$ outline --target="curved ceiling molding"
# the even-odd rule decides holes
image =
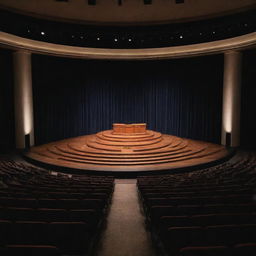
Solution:
[[[209,18],[238,12],[246,9],[255,8],[256,5],[255,0],[219,0],[215,1],[211,0],[186,0],[181,4],[176,4],[175,0],[165,1],[167,0],[147,1],[152,4],[144,4],[144,0],[122,0],[118,1],[108,0],[92,0],[96,5],[88,5],[88,0],[79,0],[73,1],[69,0],[65,1],[43,0],[0,0],[0,8],[3,8],[20,13],[37,17],[56,20],[63,20],[73,22],[109,24],[138,24],[167,23]]]
[[[6,33],[0,31],[0,45],[3,47],[12,49],[29,51],[36,54],[52,55],[57,56],[73,58],[107,59],[112,60],[118,59],[129,60],[157,59],[180,58],[222,53],[222,52],[236,50],[240,50],[256,47],[256,32],[241,36],[228,39],[197,44],[182,46],[142,49],[113,49],[91,48],[68,46],[49,43],[27,39]]]

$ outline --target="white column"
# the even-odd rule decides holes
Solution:
[[[222,145],[226,145],[226,134],[229,133],[231,134],[230,146],[235,147],[239,146],[240,142],[240,123],[241,101],[241,76],[242,56],[241,52],[233,51],[229,51],[224,54],[224,68],[223,91],[223,100],[222,123],[222,136],[221,141]]]
[[[17,51],[13,53],[14,71],[14,93],[15,115],[15,124],[16,144],[16,148],[21,149],[25,149],[25,135],[30,135],[30,146],[34,146],[34,135],[33,112],[33,101],[32,84],[31,61],[31,53],[24,51]]]

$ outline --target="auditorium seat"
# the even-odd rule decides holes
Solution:
[[[73,195],[73,193],[56,192],[55,192],[48,192],[47,195],[49,198],[56,199],[68,199],[79,198],[78,193],[77,197]]]
[[[56,199],[46,198],[42,198],[38,200],[38,204],[39,208],[50,208],[54,209],[58,208],[59,204],[58,206],[57,201]]]
[[[64,221],[70,221],[68,211],[64,209],[54,209],[44,208],[40,208],[35,212],[37,212],[37,216],[38,220],[47,222]]]
[[[12,192],[14,193],[10,193],[9,196],[11,196],[15,198],[22,198],[20,199],[25,198],[29,198],[27,199],[32,198],[34,198],[33,195],[29,194],[31,193],[21,192]]]
[[[234,246],[233,252],[233,256],[255,256],[256,254],[256,243],[247,243],[243,244],[238,244]]]
[[[10,207],[14,207],[31,208],[37,208],[38,206],[37,201],[36,199],[28,198],[11,198],[13,197],[6,198],[8,197],[4,198],[3,197],[1,198],[0,199],[0,204],[3,206]]]
[[[108,195],[109,191],[108,193],[104,192],[105,193],[101,192],[91,192],[93,193],[84,194],[86,195],[82,197],[84,198],[88,198],[95,199],[106,200],[108,199]]]
[[[188,247],[182,248],[179,252],[179,256],[232,256],[231,252],[230,252],[229,248],[228,248],[224,246],[210,246],[208,247]],[[243,255],[246,256],[248,255]]]
[[[152,206],[150,209],[150,220],[153,222],[158,222],[161,217],[164,216],[177,216],[176,212],[175,211],[176,208],[173,206],[161,206],[155,205],[157,206]]]
[[[256,241],[256,224],[244,224],[239,226],[240,228],[240,236],[241,236],[238,242],[239,243],[251,243],[249,242],[255,243]]]
[[[82,205],[83,200],[73,199],[59,199],[57,200],[56,201],[56,208],[60,208],[69,209],[81,209],[83,205],[83,203]]]
[[[174,254],[175,255],[181,248],[189,246],[197,246],[204,245],[204,239],[202,229],[199,227],[192,226],[190,227],[172,227],[165,230],[160,233],[160,237],[164,245],[164,246],[170,254]]]
[[[51,243],[58,247],[62,254],[82,254],[80,255],[87,253],[90,249],[90,236],[89,231],[85,222],[53,222],[49,224],[49,226]]]
[[[234,214],[229,213],[226,213],[222,214],[215,214],[197,215],[191,216],[191,222],[195,224],[196,225],[208,226],[213,225],[223,225],[228,224],[226,225],[233,224],[246,224],[255,223],[256,221],[256,216],[255,214],[247,213],[242,214],[244,213],[238,214],[240,213]]]
[[[203,211],[204,210],[204,206],[203,208],[202,206],[198,204],[199,205],[181,205],[177,206],[176,211],[178,214],[179,215],[194,215]]]
[[[100,217],[97,211],[92,209],[85,209],[87,210],[81,209],[83,210],[79,209],[81,210],[70,210],[70,221],[79,222],[85,222],[87,223],[89,227],[97,225],[97,224],[100,220]]]
[[[3,220],[0,219],[0,246],[4,246],[7,242],[7,236],[9,231],[11,227],[11,221]]]
[[[189,217],[187,216],[162,216],[159,221],[159,228],[160,230],[171,227],[180,227],[193,226],[190,224],[192,224]]]
[[[37,221],[36,210],[32,208],[23,208],[13,207],[9,207],[2,210],[4,215],[3,218],[8,220],[17,221]]]
[[[46,222],[26,221],[15,221],[17,222],[13,222],[10,226],[10,229],[7,230],[7,244],[11,244],[36,245],[48,245],[49,243],[49,238],[48,225]]]
[[[3,249],[3,256],[7,255],[8,256],[52,256],[58,256],[60,255],[59,251],[55,246],[43,245],[7,245],[7,247]]]
[[[240,236],[240,226],[238,225],[218,225],[216,226],[210,226],[206,227],[205,231],[205,237],[208,245],[213,245],[211,244],[218,245],[227,245],[231,246],[239,242]]]
[[[4,252],[0,254],[8,253],[8,255],[71,255],[75,254],[86,255],[97,241],[96,237],[102,229],[107,210],[112,194],[114,186],[114,177],[86,175],[74,175],[70,176],[56,172],[52,175],[50,170],[34,167],[18,161],[8,160],[0,160],[0,172],[3,173],[2,177],[3,185],[0,189],[0,247]]]
[[[236,162],[227,162],[213,167],[186,173],[169,174],[157,175],[153,177],[142,176],[137,178],[137,184],[140,197],[146,215],[147,223],[151,230],[153,239],[160,250],[168,251],[171,256],[175,255],[180,246],[186,247],[191,246],[216,247],[220,248],[228,246],[229,252],[223,252],[224,254],[234,253],[236,244],[255,243],[256,233],[255,223],[256,219],[256,202],[253,200],[255,192],[256,181],[255,174],[256,158],[249,155],[244,158],[238,158]],[[202,249],[199,255],[204,253],[208,253],[208,250]],[[193,241],[192,237],[198,237],[197,241]],[[209,251],[209,255],[216,253]],[[190,236],[194,231],[194,236]],[[188,254],[195,253],[189,251]]]

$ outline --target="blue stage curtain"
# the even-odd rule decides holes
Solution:
[[[33,60],[33,83],[36,144],[40,144],[65,138],[94,133],[102,130],[111,129],[113,122],[123,123],[144,122],[148,124],[148,128],[164,133],[190,138],[220,143],[222,100],[223,55],[192,58],[179,60],[145,61],[109,61],[68,59],[34,55]]]

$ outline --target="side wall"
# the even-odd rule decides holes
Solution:
[[[0,127],[1,125],[0,132],[0,152],[5,152],[14,148],[15,147],[14,126],[14,114],[13,91],[13,73],[12,56],[12,52],[8,50],[2,49],[0,47],[0,68],[1,72],[0,77]]]
[[[256,50],[250,50],[243,53],[243,62],[242,85],[242,91],[241,124],[241,146],[247,148],[256,149],[256,121],[255,123],[256,115]]]

